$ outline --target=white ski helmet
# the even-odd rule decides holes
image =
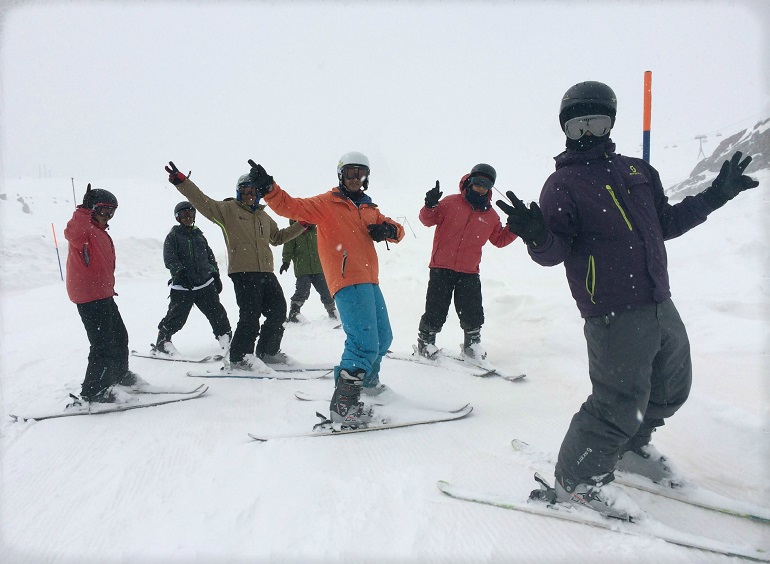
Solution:
[[[338,179],[342,182],[342,170],[345,165],[355,165],[364,166],[370,169],[369,160],[363,153],[352,151],[344,154],[340,159],[337,167]]]

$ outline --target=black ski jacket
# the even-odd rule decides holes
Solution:
[[[187,227],[180,224],[173,227],[165,239],[164,248],[164,264],[171,271],[173,285],[179,282],[177,278],[183,271],[192,285],[196,287],[204,284],[209,281],[218,270],[218,266],[213,253],[202,231],[197,226]]]

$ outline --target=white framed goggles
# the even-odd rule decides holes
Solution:
[[[612,126],[612,122],[610,117],[605,115],[588,115],[574,118],[566,121],[564,127],[566,135],[569,139],[575,140],[579,139],[589,132],[595,137],[599,137],[608,134]]]

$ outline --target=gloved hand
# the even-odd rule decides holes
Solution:
[[[397,236],[397,230],[395,225],[387,222],[384,222],[380,224],[372,224],[368,225],[368,230],[371,237],[375,242],[380,242],[386,239],[395,239]]]
[[[250,179],[254,182],[259,196],[262,197],[271,191],[273,187],[274,181],[273,177],[267,174],[267,173],[261,164],[257,164],[249,158],[248,163],[251,167],[249,174]]]
[[[84,194],[83,198],[82,203],[79,207],[90,209],[91,207],[90,199],[91,185],[92,184],[88,183],[85,194]]]
[[[747,176],[742,173],[752,161],[752,157],[748,156],[741,162],[742,153],[738,150],[730,160],[724,162],[718,175],[713,182],[711,186],[705,189],[703,193],[706,200],[713,209],[717,209],[721,207],[728,201],[744,190],[756,187],[760,183]]]
[[[279,273],[282,274],[288,270],[290,266],[290,262],[283,262],[279,270]]]
[[[544,217],[537,203],[532,202],[529,208],[511,191],[507,191],[506,195],[512,203],[512,206],[500,199],[496,202],[498,206],[508,217],[507,223],[509,230],[519,236],[528,246],[535,247],[542,246],[547,240],[549,231],[545,223]]]
[[[177,185],[185,181],[187,177],[177,169],[176,165],[171,161],[169,161],[169,166],[166,166],[165,169],[169,174],[169,182],[175,185]]]
[[[444,194],[440,190],[439,182],[437,179],[435,187],[430,190],[426,193],[425,202],[425,206],[428,208],[433,208],[437,206],[441,197]]]
[[[218,271],[213,273],[214,286],[218,294],[222,294],[221,293],[223,289],[223,285],[221,279],[220,274]]]
[[[177,273],[174,277],[175,283],[189,290],[192,290],[193,286],[185,270],[181,270],[181,271]]]

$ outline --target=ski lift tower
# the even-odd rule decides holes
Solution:
[[[696,135],[694,139],[699,141],[699,152],[698,157],[702,156],[705,160],[706,156],[702,149],[703,143],[707,142],[707,136],[705,135]]]

